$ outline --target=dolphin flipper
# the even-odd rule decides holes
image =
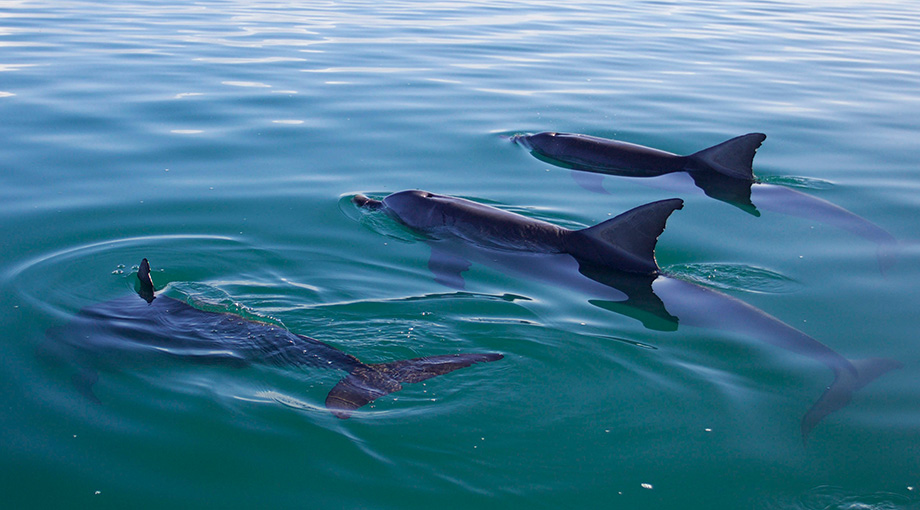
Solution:
[[[93,368],[87,367],[81,367],[78,372],[71,377],[72,384],[77,391],[96,404],[101,404],[100,400],[94,393],[92,389],[93,385],[98,381],[99,377],[98,371]]]
[[[465,288],[465,282],[461,273],[467,271],[471,266],[471,262],[462,257],[435,246],[431,246],[431,256],[428,264],[429,270],[433,273],[435,281],[451,288],[462,290]]]
[[[581,187],[588,191],[600,194],[611,194],[603,186],[604,174],[578,171],[572,171],[571,175],[574,181]]]
[[[348,419],[353,411],[383,396],[401,389],[403,383],[416,383],[466,367],[475,363],[495,361],[503,358],[502,354],[495,353],[483,354],[459,354],[425,357],[380,364],[362,365],[357,367],[346,377],[341,380],[329,393],[325,401],[326,406],[337,418]]]

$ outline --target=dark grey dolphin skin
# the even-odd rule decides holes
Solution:
[[[800,425],[803,440],[823,418],[848,404],[854,392],[882,374],[900,366],[896,361],[882,359],[848,360],[815,339],[754,307],[720,292],[667,276],[659,268],[654,256],[655,246],[669,216],[684,204],[680,199],[665,200],[640,206],[595,226],[580,230],[572,230],[464,199],[415,190],[393,193],[380,201],[358,194],[352,201],[361,207],[384,210],[409,227],[429,236],[432,247],[432,262],[428,265],[434,272],[448,270],[456,274],[438,276],[439,282],[456,282],[460,272],[469,267],[469,262],[455,261],[447,266],[434,258],[445,246],[460,250],[459,245],[476,247],[461,253],[468,257],[476,251],[487,252],[478,259],[512,270],[537,265],[533,272],[539,277],[553,269],[532,254],[543,253],[551,264],[560,266],[570,259],[577,267],[564,283],[583,288],[596,296],[623,301],[627,306],[640,308],[657,317],[669,317],[683,325],[728,331],[778,347],[821,363],[834,373],[834,381],[804,416]],[[513,251],[520,255],[504,263]]]
[[[692,180],[692,186],[685,185],[683,180],[671,179],[668,184],[672,191],[687,191],[695,186],[711,197],[733,205],[756,216],[760,215],[758,208],[819,221],[851,232],[878,245],[879,262],[883,271],[893,263],[891,249],[896,243],[895,238],[882,228],[834,204],[787,187],[758,182],[752,170],[753,158],[767,135],[760,133],[751,133],[739,136],[692,154],[683,156],[652,148],[621,141],[580,134],[542,132],[534,134],[521,134],[511,137],[512,141],[530,150],[533,155],[541,160],[557,166],[594,173],[628,177],[657,177],[666,174],[687,174]]]
[[[737,137],[687,156],[682,156],[652,148],[621,141],[579,134],[548,132],[542,132],[531,135],[515,135],[512,140],[539,155],[584,170],[623,176],[648,177],[677,172],[713,172],[732,178],[754,182],[752,164],[755,153],[767,136],[761,133],[751,133]]]
[[[200,362],[244,366],[253,363],[330,368],[349,373],[328,394],[324,404],[337,418],[346,419],[355,410],[383,396],[401,389],[403,383],[415,383],[478,363],[500,360],[504,355],[497,353],[468,353],[434,356],[375,364],[365,364],[355,357],[321,341],[291,332],[277,325],[245,319],[237,315],[199,310],[179,300],[155,294],[148,261],[144,258],[138,271],[141,298],[129,296],[89,307],[79,312],[67,325],[48,332],[59,348],[66,348],[72,356],[82,357],[81,373],[73,379],[79,390],[95,401],[91,388],[99,376],[91,360],[99,355],[110,356],[116,351],[147,355],[158,352]]]

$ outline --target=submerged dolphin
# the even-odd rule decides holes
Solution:
[[[834,373],[834,381],[804,416],[801,423],[801,435],[806,438],[817,423],[831,413],[846,406],[855,391],[886,372],[900,366],[897,362],[884,359],[848,360],[818,341],[758,309],[720,292],[668,276],[660,270],[654,256],[655,246],[670,214],[684,205],[680,199],[670,199],[643,205],[597,225],[581,230],[573,230],[464,199],[414,190],[391,194],[380,201],[357,194],[352,200],[360,207],[384,210],[409,227],[431,237],[432,261],[429,265],[441,282],[455,283],[470,264],[457,255],[446,263],[434,258],[446,248],[473,247],[461,252],[465,258],[480,251],[480,259],[514,271],[534,267],[534,274],[541,277],[568,264],[577,268],[569,273],[567,282],[607,299],[616,300],[658,318],[669,318],[679,324],[734,332],[779,347],[822,363]]]
[[[90,361],[94,349],[116,350],[139,353],[160,352],[201,362],[243,366],[253,363],[331,368],[349,373],[328,394],[324,404],[337,418],[346,419],[355,410],[383,396],[401,389],[403,383],[415,383],[478,363],[500,360],[504,355],[497,353],[468,353],[434,356],[375,364],[365,364],[355,357],[321,341],[291,332],[276,325],[246,319],[234,314],[203,311],[178,300],[164,296],[155,296],[148,260],[141,261],[137,276],[140,282],[140,299],[136,296],[118,299],[84,309],[65,326],[49,332],[61,342],[55,346]],[[74,380],[80,390],[95,400],[91,390],[98,376],[95,369],[85,368]]]
[[[761,133],[746,134],[686,156],[621,141],[579,134],[543,132],[530,135],[515,135],[510,139],[528,149],[539,159],[558,166],[595,173],[629,177],[658,177],[667,174],[687,174],[692,180],[692,185],[685,179],[675,175],[662,185],[672,190],[687,191],[695,186],[711,197],[736,206],[759,217],[758,207],[776,212],[815,220],[844,229],[878,245],[879,262],[883,270],[892,263],[890,250],[896,243],[895,238],[882,228],[834,204],[786,187],[759,182],[753,173],[752,164],[755,153],[767,136]],[[594,188],[595,183],[585,185]]]

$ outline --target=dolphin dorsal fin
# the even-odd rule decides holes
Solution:
[[[650,203],[635,208],[597,225],[575,232],[581,237],[588,237],[592,242],[574,248],[572,254],[589,262],[600,264],[623,271],[650,274],[659,271],[654,253],[658,238],[664,230],[668,218],[674,211],[683,208],[683,200],[675,198]]]
[[[155,291],[150,272],[150,268],[148,260],[145,257],[141,262],[139,266],[137,275],[140,285],[139,295],[149,303],[151,303],[155,298]]]
[[[763,133],[748,133],[731,139],[714,146],[704,149],[689,156],[691,160],[704,168],[710,169],[727,176],[750,181],[754,180],[752,165],[756,151],[767,137]]]

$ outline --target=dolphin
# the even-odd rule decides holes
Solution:
[[[478,363],[500,360],[504,355],[497,353],[466,353],[432,356],[374,364],[368,364],[324,342],[292,332],[273,324],[246,319],[235,314],[204,311],[172,298],[155,294],[149,263],[145,257],[140,264],[137,276],[140,284],[139,295],[116,299],[83,309],[63,327],[53,328],[49,333],[59,350],[65,350],[85,362],[92,361],[94,351],[105,350],[112,357],[112,351],[145,354],[159,352],[204,363],[214,363],[240,367],[254,363],[331,368],[348,373],[331,390],[325,400],[325,406],[339,419],[349,418],[353,411],[383,396],[400,390],[403,383],[416,383]],[[84,367],[74,379],[76,387],[89,398],[98,402],[91,389],[98,378],[98,371]]]
[[[378,201],[360,194],[352,199],[360,207],[385,211],[407,226],[427,236],[432,247],[432,261],[428,264],[440,282],[455,284],[470,264],[465,258],[478,252],[478,259],[507,269],[528,270],[541,277],[553,272],[551,265],[557,265],[556,276],[566,267],[571,268],[566,282],[631,308],[638,308],[639,315],[612,309],[643,321],[648,327],[651,315],[658,321],[671,320],[675,327],[653,329],[676,330],[677,324],[731,332],[778,347],[821,363],[832,371],[834,380],[801,419],[801,433],[804,441],[823,418],[847,405],[854,392],[887,371],[900,367],[898,362],[885,359],[848,360],[819,341],[748,304],[718,291],[669,276],[660,269],[655,258],[655,247],[670,215],[684,205],[681,199],[669,199],[642,205],[592,227],[574,230],[468,200],[416,190],[396,192]],[[454,260],[434,260],[438,253],[464,245],[468,250],[454,252]]]
[[[884,272],[893,262],[892,248],[896,245],[896,239],[881,227],[834,204],[787,187],[760,182],[754,175],[752,165],[757,150],[767,136],[761,133],[751,133],[739,136],[689,155],[682,156],[661,150],[621,141],[580,134],[549,132],[512,135],[511,140],[527,149],[540,160],[562,167],[599,174],[646,178],[658,177],[654,183],[672,191],[683,192],[698,188],[708,196],[735,206],[755,216],[761,215],[758,208],[822,222],[848,231],[877,245],[879,264]],[[583,176],[578,176],[577,180],[590,189],[603,190],[599,182],[590,181]],[[662,178],[666,174],[680,174]]]

